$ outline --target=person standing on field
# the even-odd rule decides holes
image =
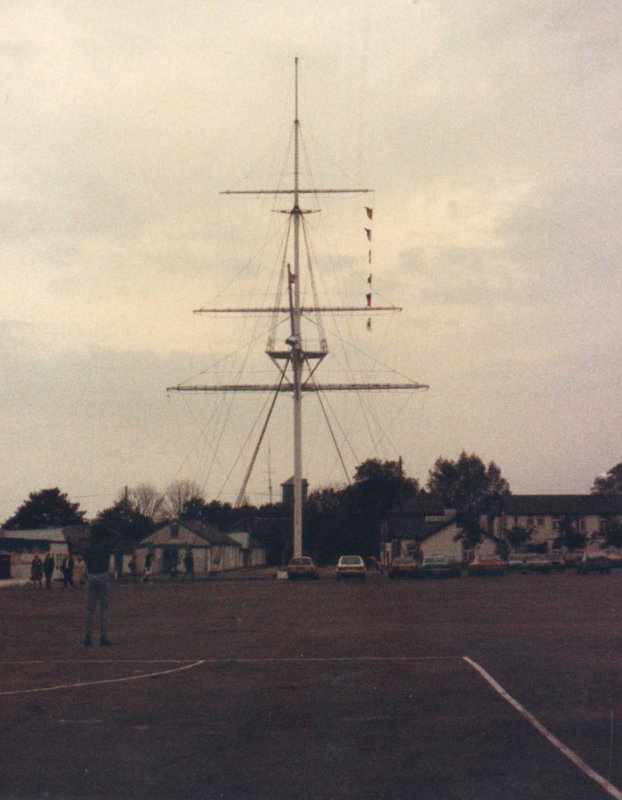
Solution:
[[[194,561],[193,554],[191,549],[187,550],[183,561],[184,565],[185,572],[183,580],[189,579],[194,581]]]
[[[51,582],[52,576],[54,569],[54,560],[49,552],[47,554],[43,562],[43,570],[46,582],[46,588],[51,590]]]
[[[98,605],[100,616],[100,646],[110,646],[110,641],[108,637],[109,621],[109,589],[110,585],[109,572],[110,556],[120,536],[109,529],[101,523],[95,523],[91,526],[90,537],[90,542],[84,554],[84,558],[88,574],[86,582],[84,646],[92,646],[92,632],[95,613]]]
[[[43,564],[39,556],[36,553],[31,563],[31,579],[33,583],[34,588],[42,588]]]

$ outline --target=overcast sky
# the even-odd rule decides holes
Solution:
[[[4,4],[0,40],[1,182],[0,241],[4,287],[0,297],[0,347],[2,351],[0,520],[5,520],[32,491],[57,486],[91,515],[110,504],[123,486],[147,482],[163,490],[174,479],[196,480],[209,498],[235,499],[264,397],[166,395],[166,388],[196,376],[208,383],[212,365],[244,339],[244,323],[191,313],[209,303],[269,302],[281,218],[260,200],[220,196],[228,188],[269,188],[289,182],[287,152],[293,116],[293,58],[300,58],[300,119],[315,183],[372,187],[375,193],[328,202],[309,222],[319,238],[317,270],[326,265],[328,276],[317,280],[326,302],[363,300],[371,267],[374,298],[403,306],[400,316],[348,321],[347,337],[326,321],[336,368],[361,352],[432,388],[364,409],[355,398],[331,399],[337,439],[348,471],[367,457],[403,458],[408,473],[423,482],[437,457],[457,458],[462,449],[498,463],[514,493],[587,493],[595,476],[621,461],[622,361],[620,250],[622,90],[622,6],[610,0],[470,0],[367,0],[258,2],[10,0]],[[289,400],[283,399],[248,489],[252,500],[262,502],[291,474]],[[305,471],[312,488],[345,480],[320,416],[305,399]],[[367,264],[364,205],[374,207],[372,265]],[[255,327],[258,352],[266,344]],[[333,376],[329,358],[320,369]]]

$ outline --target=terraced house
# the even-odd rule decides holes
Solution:
[[[585,536],[587,542],[597,540],[603,536],[611,524],[622,522],[622,496],[614,496],[589,494],[587,495],[510,495],[502,499],[492,519],[491,533],[497,538],[505,538],[508,531],[518,527],[529,532],[529,543],[539,545],[546,544],[549,550],[565,527],[571,527],[575,532]]]
[[[554,549],[556,541],[566,532],[571,531],[583,536],[587,545],[597,544],[614,524],[622,524],[622,496],[564,494],[560,495],[509,495],[497,501],[488,514],[482,514],[479,521],[483,536],[480,546],[481,552],[494,552],[501,542],[509,542],[509,533],[515,529],[521,529],[527,534],[521,549],[528,550],[532,546],[544,547],[548,550]],[[381,525],[381,556],[386,564],[396,555],[409,554],[424,555],[427,551],[441,553],[467,561],[473,557],[473,552],[464,548],[455,510],[444,507],[441,499],[426,495],[422,495],[391,511]]]

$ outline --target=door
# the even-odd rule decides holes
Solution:
[[[162,570],[164,574],[169,574],[177,569],[178,561],[178,548],[165,548],[163,551]]]
[[[8,554],[0,554],[0,579],[10,579],[11,575],[11,556]]]

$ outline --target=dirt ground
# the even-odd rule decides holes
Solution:
[[[570,573],[424,581],[393,581],[371,572],[365,582],[338,582],[329,569],[315,582],[292,582],[269,579],[217,578],[202,582],[116,583],[112,586],[111,648],[81,646],[84,590],[13,588],[0,590],[0,798],[78,799],[156,798],[365,800],[533,800],[586,800],[622,796],[614,786],[622,786],[622,570],[604,576]],[[508,699],[508,695],[533,716],[531,722]],[[552,738],[533,726],[534,718]],[[497,682],[497,690],[477,667]]]

